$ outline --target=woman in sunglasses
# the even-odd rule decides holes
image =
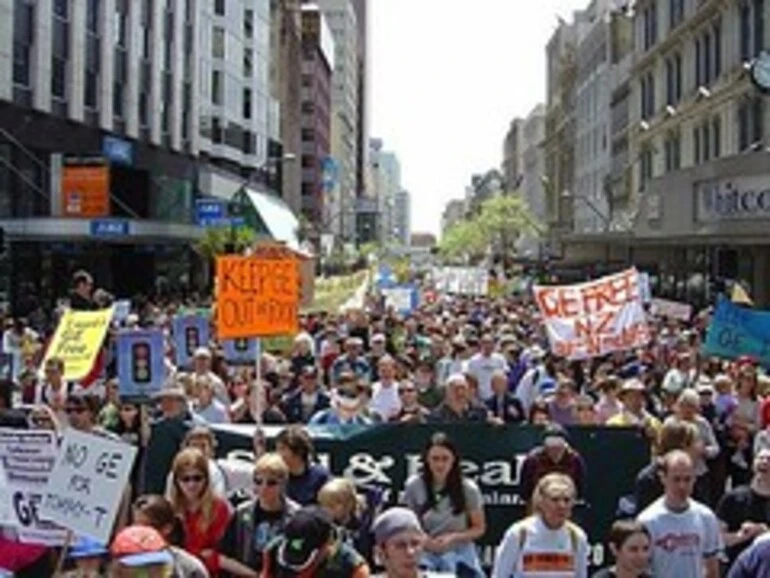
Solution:
[[[289,472],[287,465],[278,453],[268,453],[261,456],[256,463],[253,475],[255,498],[239,505],[229,524],[221,545],[222,559],[222,567],[236,577],[257,577],[262,569],[263,555],[269,543],[281,534],[287,520],[301,507],[286,496],[286,488]]]
[[[185,550],[201,559],[213,578],[220,575],[220,557],[217,549],[231,517],[231,511],[227,502],[215,494],[209,475],[208,459],[199,449],[187,448],[177,454],[172,467],[172,485],[169,498],[177,514],[182,520],[185,534],[184,545]]]

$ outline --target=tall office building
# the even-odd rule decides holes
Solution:
[[[393,236],[397,243],[403,246],[409,246],[411,241],[411,196],[409,192],[405,190],[400,190],[395,194],[394,201]]]
[[[532,216],[537,223],[542,224],[546,222],[546,207],[545,190],[543,184],[543,176],[545,172],[545,160],[542,145],[545,138],[545,106],[539,103],[522,122],[520,144],[521,148],[520,175],[520,183],[518,190],[522,197],[526,202]],[[520,254],[527,258],[534,259],[543,257],[542,240],[538,238],[523,236],[516,245]]]
[[[323,225],[325,198],[334,194],[337,187],[336,164],[331,157],[330,136],[331,92],[331,83],[335,52],[333,36],[324,16],[316,5],[304,5],[302,9],[302,79],[301,100],[302,122],[301,134],[302,200],[302,212],[319,235],[324,229]]]
[[[377,211],[379,216],[377,240],[384,246],[393,242],[396,235],[395,230],[397,226],[395,207],[397,193],[402,190],[400,162],[396,154],[390,151],[385,150],[383,140],[374,138],[369,141],[369,158],[372,187],[377,206]]]
[[[328,231],[346,243],[355,243],[356,232],[357,196],[358,130],[359,115],[358,106],[359,77],[358,26],[356,13],[351,0],[318,0],[318,4],[328,23],[334,36],[335,52],[332,86],[331,142],[332,156],[337,166],[338,177],[337,194],[330,195],[327,214],[325,221]]]

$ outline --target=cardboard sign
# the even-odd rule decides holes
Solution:
[[[692,307],[690,304],[669,300],[657,298],[653,298],[650,303],[650,313],[659,317],[666,317],[687,322],[692,318]]]
[[[642,302],[639,274],[634,268],[585,283],[560,286],[533,286],[534,296],[543,318],[552,351],[558,356],[573,359],[582,359],[600,356],[611,352],[628,350],[645,345],[649,341],[650,335]]]
[[[79,534],[90,537],[102,543],[109,543],[116,515],[125,490],[136,453],[136,448],[131,445],[68,428],[60,447],[58,459],[50,478],[40,506],[40,514]]]
[[[217,336],[221,339],[231,339],[268,336],[297,333],[298,322],[300,287],[299,273],[296,258],[259,258],[230,255],[217,257],[216,268],[217,272],[216,315]]]
[[[61,358],[64,363],[64,381],[77,381],[87,376],[92,369],[95,359],[101,348],[113,315],[113,308],[96,311],[78,311],[68,310],[63,313],[41,366],[50,358]]]
[[[120,397],[147,399],[162,389],[165,378],[164,353],[164,336],[161,330],[124,331],[119,334],[117,340],[117,356],[119,387]]]
[[[222,340],[222,346],[225,359],[228,363],[242,365],[253,365],[257,360],[259,353],[259,339],[253,338],[245,338],[243,339]]]
[[[199,347],[208,346],[210,338],[210,325],[208,315],[208,311],[206,311],[206,315],[199,313],[184,315],[178,315],[174,317],[172,325],[172,330],[175,352],[175,359],[177,367],[182,368],[187,368],[191,367],[195,350]]]
[[[703,349],[706,355],[735,359],[742,356],[750,356],[757,360],[765,367],[770,366],[770,312],[743,308],[733,303],[727,298],[720,296],[709,327]]]
[[[57,526],[42,518],[39,512],[39,505],[55,464],[58,453],[57,441],[54,432],[41,430],[0,429],[0,463],[6,483],[5,492],[7,500],[4,509],[7,514],[2,523],[15,527],[22,542],[54,546],[61,546],[66,538],[66,530]]]

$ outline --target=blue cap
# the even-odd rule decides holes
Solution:
[[[83,536],[80,536],[74,544],[69,549],[67,557],[70,559],[75,559],[90,558],[106,556],[108,553],[106,546],[91,538]]]

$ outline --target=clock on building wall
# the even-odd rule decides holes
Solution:
[[[770,94],[770,53],[763,51],[759,55],[753,62],[750,69],[750,74],[753,84],[762,92],[766,94]]]

